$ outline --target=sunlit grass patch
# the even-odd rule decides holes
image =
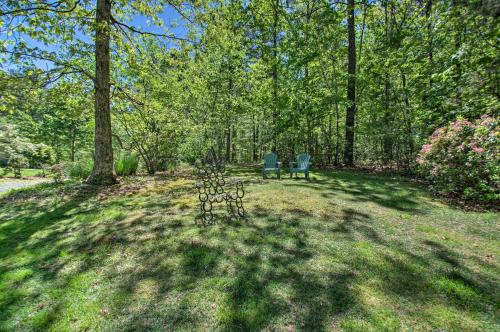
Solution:
[[[0,198],[0,330],[201,330],[239,331],[244,330],[420,330],[441,329],[494,330],[499,328],[495,315],[498,301],[498,216],[493,213],[467,213],[434,201],[424,192],[399,179],[338,171],[312,174],[310,183],[303,179],[262,180],[258,172],[231,168],[229,175],[244,178],[246,186],[245,207],[248,215],[245,220],[222,221],[206,227],[195,222],[198,210],[194,178],[177,176],[124,178],[119,185],[101,189],[81,184],[48,184],[15,192]],[[224,216],[224,204],[215,210]]]
[[[21,169],[21,177],[33,177],[38,176],[42,174],[42,169],[36,169],[25,168]],[[10,172],[5,173],[5,169],[0,167],[0,176],[5,178],[14,178],[14,173]]]

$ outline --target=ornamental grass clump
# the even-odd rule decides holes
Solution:
[[[455,196],[462,199],[485,203],[492,203],[500,201],[500,132],[497,119],[488,115],[484,115],[473,123],[462,118],[444,127],[438,129],[430,136],[428,144],[424,144],[417,159],[419,171],[431,184],[432,189],[443,194]]]
[[[133,154],[131,154],[118,159],[115,163],[115,171],[116,175],[121,176],[135,175],[136,174],[139,162],[137,156]]]

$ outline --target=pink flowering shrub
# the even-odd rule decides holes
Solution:
[[[424,144],[417,159],[419,171],[432,183],[432,188],[442,193],[457,195],[464,199],[487,203],[492,203],[500,200],[500,132],[497,119],[488,115],[484,115],[473,123],[466,120],[461,119],[451,123],[447,126],[436,130],[430,137],[428,144]]]

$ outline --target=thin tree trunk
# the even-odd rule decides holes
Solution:
[[[405,118],[407,136],[408,150],[406,167],[410,167],[409,166],[413,158],[414,151],[414,147],[415,141],[414,143],[413,133],[412,122],[410,114],[410,106],[406,84],[406,76],[402,71],[402,88],[403,90],[405,107],[403,109],[403,114]]]
[[[99,185],[107,185],[117,183],[116,176],[114,172],[111,123],[110,106],[110,30],[111,8],[111,0],[97,0],[96,21],[95,62],[96,60],[95,85],[95,142],[94,165],[92,172],[86,182]]]
[[[230,162],[231,141],[231,134],[230,127],[227,127],[225,132],[226,136],[226,149],[225,158],[226,162]]]
[[[257,133],[258,129],[257,128],[257,124],[255,120],[255,114],[252,118],[253,122],[253,126],[252,141],[252,161],[255,162],[257,161]]]
[[[328,150],[327,161],[329,165],[331,165],[332,159],[333,150],[332,131],[332,114],[330,110],[330,113],[328,117],[328,140],[327,138]]]
[[[358,61],[358,65],[360,61],[361,60],[363,43],[365,27],[366,27],[366,15],[368,4],[367,5],[368,0],[365,0],[363,4],[362,25],[360,36],[359,48]],[[358,67],[358,71],[359,73],[359,69]]]
[[[462,59],[458,59],[456,66],[456,72],[455,79],[456,83],[455,96],[456,101],[455,102],[458,108],[462,108],[461,84],[462,71],[461,60]],[[461,47],[462,41],[461,43],[463,26],[464,25],[461,24],[456,28],[456,32],[454,40],[455,46],[455,52],[458,53]],[[452,2],[454,14],[460,17],[460,10],[458,0],[453,0]],[[459,19],[460,24],[461,23]]]
[[[384,164],[387,164],[393,160],[393,147],[394,139],[392,136],[392,128],[393,116],[390,109],[390,81],[389,72],[386,68],[384,78],[384,98],[383,105],[384,113],[383,118],[384,126],[383,143],[383,147],[382,160]],[[386,54],[388,55],[391,47],[391,42],[389,38],[390,22],[389,23],[387,3],[384,0],[383,5],[384,9],[385,41]]]
[[[427,52],[429,68],[429,88],[432,88],[433,82],[432,78],[433,60],[433,46],[432,23],[432,19],[431,21],[432,12],[433,0],[427,0],[425,7],[425,13],[427,21],[427,40],[428,38]]]
[[[276,136],[277,130],[278,106],[278,53],[277,49],[278,43],[278,16],[279,0],[276,0],[273,13],[273,60],[272,69],[273,91],[273,102],[272,119],[273,123],[272,136],[272,151],[275,152],[277,151],[277,140]]]
[[[356,81],[356,58],[355,35],[355,23],[354,10],[355,4],[354,0],[348,0],[348,7],[347,9],[348,15],[348,72],[347,95],[348,105],[346,112],[345,144],[344,155],[344,163],[349,166],[354,166],[354,132],[356,108],[356,95],[355,91]]]
[[[234,163],[236,162],[236,142],[237,132],[236,127],[233,123],[232,128],[232,145],[231,158],[231,162]]]
[[[340,146],[340,142],[339,138],[340,134],[339,125],[339,106],[337,100],[335,103],[336,124],[335,144],[335,151],[334,162],[335,166],[338,166],[339,162]]]
[[[75,146],[76,142],[75,133],[75,129],[73,126],[71,136],[71,143],[70,158],[71,162],[74,162],[75,160]]]

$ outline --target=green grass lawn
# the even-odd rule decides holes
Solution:
[[[22,177],[32,177],[37,176],[43,171],[40,169],[29,169],[25,168],[27,169],[22,169],[21,172]],[[10,172],[5,175],[4,174],[4,169],[0,167],[0,176],[10,178],[14,178],[14,174],[11,172]]]
[[[346,171],[313,172],[311,183],[302,179],[262,180],[257,172],[240,169],[230,172],[246,181],[245,204],[248,220],[204,226],[196,223],[197,197],[193,179],[182,177],[134,177],[122,180],[122,184],[100,190],[76,184],[46,184],[0,196],[0,330],[14,331],[39,330],[66,331],[108,330],[119,331],[250,331],[261,330],[276,331],[465,330],[499,331],[500,325],[499,214],[466,212],[439,202],[417,187],[396,178],[358,174]]]

